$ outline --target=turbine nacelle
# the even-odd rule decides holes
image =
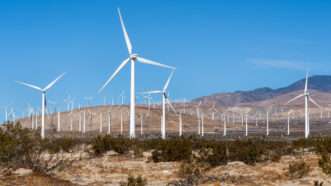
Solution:
[[[136,61],[138,57],[138,54],[131,54],[129,58],[133,61]]]

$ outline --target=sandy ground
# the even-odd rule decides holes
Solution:
[[[319,156],[314,154],[307,153],[299,156],[283,156],[279,162],[271,162],[259,163],[254,166],[247,165],[241,162],[232,162],[227,165],[210,169],[203,173],[200,185],[213,185],[217,184],[233,186],[237,185],[250,186],[260,185],[273,186],[287,185],[288,186],[299,185],[305,185],[309,186],[313,185],[315,181],[323,182],[325,186],[331,185],[331,176],[325,175],[318,165]],[[167,183],[180,180],[179,172],[180,162],[172,162],[154,163],[149,161],[150,153],[145,152],[143,157],[139,158],[135,158],[130,155],[118,155],[115,153],[109,153],[101,157],[93,158],[86,157],[74,162],[71,166],[60,171],[56,171],[51,174],[59,180],[65,180],[78,185],[116,185],[127,180],[128,175],[138,176],[140,175],[148,181],[148,185],[154,186],[167,185]],[[289,164],[299,160],[303,160],[309,165],[310,169],[309,174],[300,179],[293,179],[289,177],[288,172]]]
[[[150,161],[151,152],[144,152],[142,157],[136,158],[132,154],[124,155],[119,155],[114,152],[109,152],[100,157],[92,157],[87,153],[83,151],[69,154],[67,152],[60,155],[65,159],[75,160],[71,164],[66,167],[52,171],[49,176],[34,174],[21,176],[0,174],[0,185],[23,185],[32,186],[57,185],[61,186],[84,185],[101,186],[106,185],[113,186],[118,186],[122,182],[126,182],[129,175],[136,176],[141,176],[147,180],[149,186],[161,186],[184,179],[185,178],[179,176],[179,171],[181,162],[172,162],[154,163]],[[204,171],[198,185],[218,185],[235,186],[239,185],[244,186],[254,186],[258,185],[271,186],[313,186],[315,181],[323,182],[323,186],[331,186],[331,175],[324,174],[318,165],[319,156],[308,152],[304,154],[293,156],[283,156],[279,162],[270,162],[258,163],[254,166],[245,164],[241,162],[231,162],[226,165],[208,169]],[[310,168],[309,173],[301,179],[292,179],[288,174],[289,163],[302,160],[308,164]]]

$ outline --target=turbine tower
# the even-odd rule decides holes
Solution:
[[[321,108],[321,106],[317,104],[317,102],[311,98],[311,96],[308,90],[308,73],[306,73],[305,87],[304,90],[303,94],[301,94],[288,101],[287,104],[288,104],[302,97],[306,98],[305,99],[305,138],[308,138],[310,133],[309,115],[309,101],[315,105],[319,108]]]
[[[176,69],[175,68],[167,65],[161,64],[157,62],[141,57],[137,54],[133,53],[133,48],[125,26],[122,17],[120,10],[118,8],[118,12],[121,25],[124,36],[124,37],[128,51],[129,57],[123,61],[120,65],[101,88],[99,92],[103,91],[103,90],[124,67],[130,62],[131,62],[131,75],[130,82],[131,80],[130,87],[130,122],[129,137],[131,138],[135,138],[135,63],[138,62],[145,64],[152,65],[164,68],[172,69]]]
[[[41,108],[42,113],[41,134],[41,138],[44,139],[45,137],[45,111],[47,104],[46,94],[48,90],[54,86],[65,74],[66,73],[63,73],[45,87],[46,88],[41,88],[37,86],[27,83],[19,81],[16,82],[20,84],[36,90],[41,92],[42,94],[42,103]]]
[[[168,88],[171,80],[174,74],[174,70],[173,70],[170,75],[164,86],[162,90],[160,90],[144,92],[144,94],[161,94],[162,98],[162,112],[161,127],[161,131],[162,139],[165,139],[166,137],[165,117],[166,113],[166,102],[169,105],[172,110],[176,113],[176,111],[171,102],[167,93]]]

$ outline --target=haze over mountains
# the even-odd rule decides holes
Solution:
[[[220,107],[248,106],[270,106],[271,104],[275,104],[284,105],[287,101],[303,91],[305,83],[305,79],[304,78],[293,83],[288,86],[276,89],[266,87],[258,88],[254,90],[248,91],[238,91],[230,93],[218,93],[207,96],[197,98],[192,101],[194,102],[200,102],[200,101],[204,104],[215,104]],[[315,99],[324,106],[328,105],[331,101],[331,76],[327,75],[317,75],[309,77],[309,84],[308,88]],[[298,103],[301,104],[300,100]]]

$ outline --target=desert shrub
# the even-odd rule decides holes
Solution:
[[[61,151],[65,152],[69,152],[76,146],[80,144],[86,143],[88,143],[84,141],[79,139],[69,138],[65,137],[63,138],[47,139],[43,140],[41,144],[42,146],[42,150],[46,150],[50,153],[57,153]]]
[[[128,179],[127,183],[122,183],[119,185],[124,186],[146,186],[147,184],[147,180],[141,177],[142,176],[135,177],[133,176],[129,176]]]
[[[202,171],[203,166],[197,162],[182,162],[179,169],[178,174],[179,176],[183,178],[187,178],[191,176],[193,176],[200,177],[202,175],[203,169]]]
[[[136,145],[133,146],[132,149],[134,153],[134,157],[139,158],[143,157],[143,155],[144,149],[140,146],[136,144]]]
[[[40,145],[41,141],[40,137],[34,132],[27,129],[23,129],[19,123],[15,124],[7,124],[4,128],[0,128],[0,163],[10,167],[26,167],[30,168],[33,167],[33,163],[35,158],[41,151]]]
[[[261,156],[265,153],[265,149],[263,147],[259,142],[251,140],[247,140],[249,141],[238,141],[232,142],[234,143],[229,146],[230,147],[229,154],[229,160],[232,161],[241,161],[247,164],[252,165],[253,165],[260,160],[262,160]]]
[[[324,151],[321,155],[321,157],[319,161],[319,167],[321,167],[323,172],[326,174],[329,174],[330,176],[331,172],[331,161],[329,153],[325,151],[325,153]]]
[[[50,155],[47,160],[42,157],[44,151],[55,153],[61,150],[65,151],[69,151],[78,141],[70,139],[54,139],[50,140],[48,139],[42,140],[40,137],[39,132],[24,128],[19,124],[9,123],[0,128],[0,165],[11,168],[28,168],[41,173],[46,173],[51,170],[60,166],[64,166],[67,162],[57,158],[58,156],[54,155]]]
[[[203,176],[203,172],[209,167],[207,167],[203,164],[202,164],[198,162],[193,161],[189,162],[182,162],[182,163],[179,169],[178,174],[184,180],[173,181],[175,182],[168,183],[169,186],[172,185],[199,185],[199,181]]]
[[[102,136],[98,136],[92,140],[92,148],[95,154],[97,155],[101,155],[106,152],[110,150],[110,144],[108,143],[107,142]]]
[[[331,138],[329,137],[325,137],[321,138],[317,138],[315,144],[316,151],[320,153],[325,153],[323,152],[331,153]]]
[[[316,181],[314,181],[314,186],[323,186],[324,182]]]
[[[120,154],[124,154],[128,152],[132,147],[133,142],[134,143],[136,143],[131,140],[126,138],[110,138],[109,142],[110,140],[111,149]]]
[[[128,152],[134,143],[134,142],[129,139],[120,137],[121,138],[114,138],[109,135],[105,135],[107,136],[98,136],[93,140],[92,141],[92,147],[96,155],[100,155],[108,151],[113,150],[118,153],[120,154],[124,154]]]
[[[154,162],[168,162],[175,161],[190,160],[190,159],[192,155],[192,145],[190,141],[185,139],[174,139],[170,140],[167,140],[159,141],[159,144],[157,144],[155,150],[153,150],[152,154],[152,158]]]
[[[310,167],[302,160],[300,161],[299,161],[292,163],[289,165],[289,169],[288,173],[291,178],[301,178],[308,174],[310,170]]]
[[[223,165],[227,164],[228,158],[226,151],[227,149],[225,145],[223,144],[214,144],[213,146],[208,148],[204,148],[199,151],[199,161],[208,163],[209,165],[213,167],[216,166]]]
[[[295,141],[292,143],[292,147],[295,149],[298,149],[307,148],[317,152],[321,153],[324,151],[328,151],[326,152],[331,153],[331,138],[329,137],[319,137],[315,138],[301,139]]]

